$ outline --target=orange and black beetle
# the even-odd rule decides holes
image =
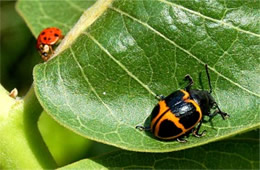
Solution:
[[[194,136],[199,137],[203,136],[205,132],[199,133],[199,130],[203,121],[205,115],[209,116],[211,120],[215,115],[220,114],[222,117],[224,119],[229,116],[227,113],[221,111],[218,105],[215,101],[211,94],[212,92],[212,88],[208,71],[207,65],[205,65],[210,91],[191,89],[193,82],[192,78],[188,75],[185,76],[185,80],[189,81],[189,83],[184,90],[178,90],[166,97],[160,96],[156,96],[159,98],[159,102],[154,108],[151,114],[151,120],[150,127],[136,126],[137,129],[151,131],[157,138],[165,140],[177,139],[180,142],[186,142],[186,140],[179,138],[181,137],[189,132],[193,131],[192,132]],[[212,113],[210,112],[213,107],[217,109]],[[197,123],[199,125],[196,127]]]

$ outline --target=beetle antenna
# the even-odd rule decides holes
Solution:
[[[207,74],[208,82],[210,89],[209,93],[211,94],[212,92],[212,88],[211,84],[210,77],[208,70],[208,66],[209,65],[205,64],[206,74]]]

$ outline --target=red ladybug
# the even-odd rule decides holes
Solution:
[[[54,45],[65,36],[62,35],[62,31],[58,28],[54,27],[49,27],[51,28],[47,28],[42,31],[41,32],[38,37],[37,39],[37,43],[36,47],[40,53],[41,56],[44,61],[47,61],[53,53],[53,51],[52,46]]]

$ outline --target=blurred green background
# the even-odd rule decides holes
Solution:
[[[32,71],[34,66],[38,63],[42,61],[35,47],[36,43],[36,38],[32,34],[27,26],[15,9],[15,1],[0,1],[0,26],[1,30],[0,37],[1,42],[0,45],[0,80],[2,85],[10,92],[13,88],[17,88],[19,92],[19,97],[24,96],[29,89],[33,81]],[[56,122],[45,112],[43,112],[40,118],[38,125],[45,141],[59,166],[65,165],[80,159],[91,157],[112,151],[118,149],[113,147],[88,140],[72,132],[61,126]]]
[[[26,25],[15,9],[15,1],[1,1],[0,10],[1,21],[0,25],[1,31],[0,37],[1,41],[0,51],[1,56],[0,60],[1,64],[0,80],[2,85],[9,91],[16,87],[18,90],[20,95],[18,96],[23,96],[30,87],[32,83],[32,70],[34,65],[40,62],[40,57],[37,52],[35,48],[35,39]]]

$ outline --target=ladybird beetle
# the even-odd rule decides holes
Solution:
[[[52,46],[54,45],[65,36],[62,35],[62,31],[58,28],[54,27],[49,27],[51,28],[47,28],[43,30],[42,30],[37,39],[37,43],[36,47],[40,53],[41,56],[44,61],[47,61],[53,53],[53,51]]]
[[[204,136],[205,130],[200,134],[199,131],[205,115],[210,117],[210,121],[215,115],[220,114],[224,120],[230,116],[226,113],[221,111],[218,105],[212,96],[212,89],[207,63],[205,67],[209,85],[210,89],[209,91],[195,89],[191,89],[193,81],[190,75],[186,75],[184,79],[189,82],[185,89],[178,90],[172,93],[166,97],[161,96],[163,95],[158,95],[159,102],[154,108],[151,114],[151,118],[150,127],[136,126],[139,130],[143,130],[150,131],[158,138],[164,140],[168,140],[177,139],[178,142],[186,142],[187,140],[181,138],[190,132],[195,136],[198,137]],[[212,114],[211,109],[216,109]],[[196,127],[197,123],[199,125]]]

